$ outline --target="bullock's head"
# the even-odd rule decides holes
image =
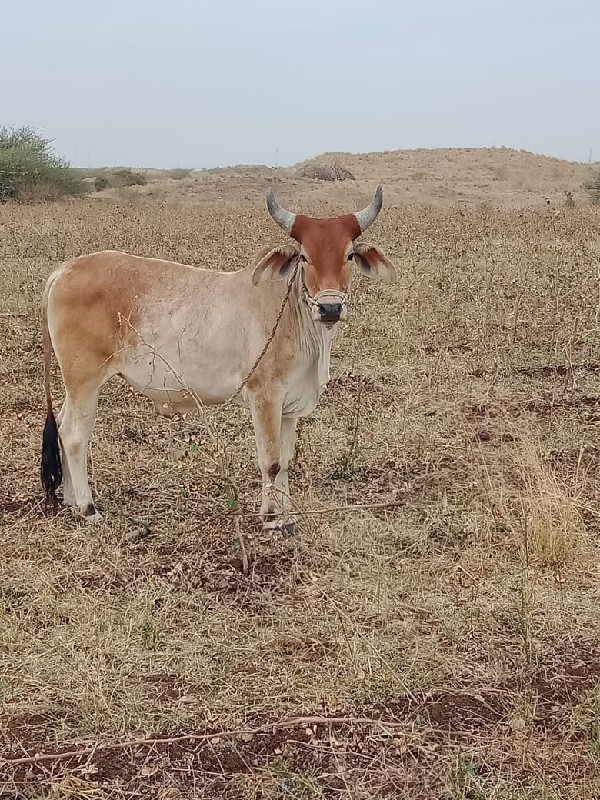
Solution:
[[[354,263],[366,276],[376,276],[390,282],[395,276],[394,268],[379,249],[373,245],[355,242],[357,238],[375,221],[382,207],[382,188],[378,187],[372,202],[361,211],[333,218],[313,218],[289,212],[277,203],[272,191],[267,198],[268,211],[277,224],[296,241],[297,245],[271,249],[260,258],[253,271],[253,283],[257,284],[262,279],[280,280],[288,277],[294,270],[297,262],[301,269],[305,297],[315,321],[331,324],[346,318],[348,293]]]

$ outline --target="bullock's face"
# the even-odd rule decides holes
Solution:
[[[292,214],[279,207],[271,196],[268,202],[269,211],[276,220],[296,241],[296,246],[277,248],[260,255],[253,273],[253,281],[255,285],[264,275],[276,280],[288,277],[293,272],[296,262],[302,271],[302,279],[306,297],[314,322],[330,325],[346,319],[348,294],[354,266],[358,267],[366,276],[378,276],[386,280],[393,280],[395,273],[393,266],[378,248],[355,241],[373,220],[368,218],[374,204],[381,206],[381,193],[379,189],[371,206],[361,212],[328,219],[318,219]]]
[[[320,220],[297,216],[294,228],[299,244],[299,255],[303,270],[304,287],[310,299],[309,304],[314,321],[330,324],[346,319],[348,295],[355,264],[364,273],[369,275],[378,274],[389,279],[394,275],[393,267],[378,249],[354,241],[361,232],[354,215],[346,215],[338,218]]]
[[[311,313],[314,321],[331,324],[347,318],[347,300],[352,274],[352,262],[353,240],[360,233],[354,216],[320,220],[297,216],[293,232],[299,244],[299,256],[303,272],[302,277]]]

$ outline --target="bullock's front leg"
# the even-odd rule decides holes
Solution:
[[[260,512],[265,528],[276,528],[285,523],[285,513],[289,505],[287,494],[287,461],[282,474],[282,450],[281,443],[282,421],[282,406],[280,402],[255,397],[252,401],[251,410],[257,445],[258,459],[262,477],[262,492]]]
[[[281,469],[278,478],[278,482],[284,495],[283,501],[285,510],[290,510],[292,507],[289,491],[288,472],[289,464],[293,457],[295,451],[297,418],[293,417],[283,416],[281,424]]]

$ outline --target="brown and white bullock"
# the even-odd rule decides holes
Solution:
[[[323,220],[285,211],[270,193],[266,203],[271,216],[296,243],[261,251],[253,265],[236,272],[221,272],[113,251],[96,252],[65,263],[47,279],[42,311],[47,416],[43,436],[41,476],[47,499],[56,502],[55,492],[62,480],[64,501],[92,520],[100,517],[93,501],[87,477],[87,446],[96,415],[100,387],[115,375],[121,375],[132,387],[152,399],[161,413],[187,412],[202,404],[219,404],[230,400],[251,410],[262,477],[261,515],[266,527],[279,527],[289,520],[288,464],[294,453],[296,420],[312,412],[328,379],[331,345],[340,321],[345,319],[353,263],[365,274],[392,280],[395,270],[377,247],[355,241],[375,220],[382,206],[382,191],[379,187],[372,202],[361,211]],[[50,391],[50,359],[53,346],[65,385],[65,401],[55,421]],[[273,330],[289,287],[289,297],[271,343],[242,390],[235,394],[247,378]]]

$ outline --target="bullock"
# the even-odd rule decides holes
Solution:
[[[91,495],[87,472],[87,447],[96,416],[100,387],[119,374],[137,391],[152,399],[161,414],[185,413],[203,405],[233,402],[249,409],[254,427],[262,485],[260,515],[266,528],[282,528],[292,523],[287,467],[294,453],[297,419],[312,413],[329,378],[330,355],[333,338],[346,315],[353,264],[365,275],[393,280],[394,268],[377,246],[356,241],[375,220],[382,207],[382,192],[379,186],[370,205],[358,212],[332,218],[314,218],[291,212],[280,206],[271,192],[266,200],[269,214],[294,242],[262,250],[251,265],[236,272],[222,272],[108,250],[82,256],[62,265],[48,279],[43,297],[42,316],[45,389],[47,412],[43,435],[41,476],[47,502],[56,503],[56,490],[62,481],[64,502],[91,521],[101,517]],[[55,419],[50,389],[50,365],[52,348],[60,367],[66,394],[63,404]]]

